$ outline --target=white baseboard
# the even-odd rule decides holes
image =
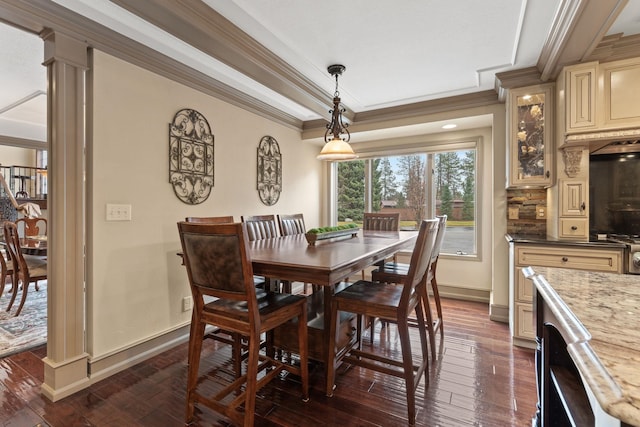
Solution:
[[[99,358],[90,358],[88,365],[88,371],[91,385],[99,381],[115,374],[174,347],[177,345],[188,341],[190,325],[186,325],[150,339],[112,353],[106,356]]]

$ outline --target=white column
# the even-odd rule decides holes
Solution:
[[[61,33],[50,31],[42,34],[45,44],[44,64],[48,70],[48,155],[49,183],[48,206],[48,327],[47,356],[44,360],[44,381],[41,392],[51,400],[56,401],[88,386],[89,380],[87,371],[88,355],[85,351],[84,327],[85,319],[85,293],[84,288],[85,266],[84,246],[85,236],[85,119],[85,77],[87,66],[87,44]]]

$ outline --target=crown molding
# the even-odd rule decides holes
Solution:
[[[367,111],[357,113],[350,125],[352,126],[365,127],[369,129],[376,128],[376,125],[391,121],[399,121],[424,116],[479,107],[494,105],[500,102],[495,91],[491,90],[487,90],[473,93],[403,105]],[[311,135],[326,130],[327,121],[323,120],[304,121],[303,131],[303,135]]]
[[[614,34],[604,38],[593,52],[585,60],[585,62],[596,61],[602,63],[638,57],[640,50],[640,34],[623,37],[623,34]]]
[[[332,107],[331,98],[326,90],[317,85],[268,49],[202,1],[177,2],[173,0],[149,0],[142,2],[138,0],[111,0],[116,4],[220,61],[272,90],[322,116]],[[346,118],[351,118],[351,113],[345,113]]]
[[[506,98],[506,90],[514,88],[521,87],[544,83],[541,77],[541,74],[537,67],[529,67],[500,73],[496,73],[495,89],[498,94],[498,97],[501,102],[504,102]]]
[[[44,0],[31,0],[27,3],[19,0],[0,0],[0,15],[9,23],[15,23],[32,32],[40,34],[46,29],[57,31],[86,42],[90,46],[123,60],[209,95],[286,126],[298,130],[302,130],[302,121],[242,92],[151,49],[50,1]]]
[[[0,135],[0,145],[7,146],[13,146],[23,148],[44,150],[47,149],[47,141],[41,141],[37,140],[14,137],[5,135]]]

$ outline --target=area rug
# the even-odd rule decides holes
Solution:
[[[47,281],[39,281],[39,291],[35,291],[34,283],[30,284],[25,304],[21,312],[17,317],[13,315],[17,309],[21,295],[21,290],[18,295],[10,313],[6,311],[11,295],[9,285],[7,285],[0,299],[0,358],[16,353],[21,352],[45,343],[47,339]]]

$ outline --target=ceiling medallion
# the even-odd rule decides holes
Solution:
[[[203,115],[193,109],[182,109],[176,113],[172,122],[169,126],[169,180],[177,197],[186,204],[195,205],[204,202],[209,196],[214,183],[214,138],[207,120]]]
[[[263,136],[260,142],[257,151],[257,188],[260,199],[265,205],[270,206],[276,204],[279,199],[282,188],[282,157],[278,143],[275,138],[268,136]]]

